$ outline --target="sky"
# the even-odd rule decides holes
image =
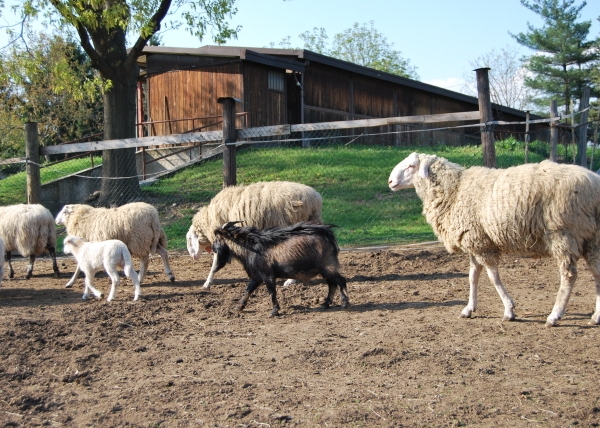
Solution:
[[[375,29],[386,38],[388,43],[415,67],[421,81],[441,87],[460,92],[469,76],[476,77],[471,64],[479,57],[492,51],[505,48],[518,49],[522,55],[530,55],[534,52],[520,46],[511,35],[527,31],[529,22],[538,29],[544,24],[537,15],[522,5],[519,0],[505,0],[501,2],[486,0],[456,0],[452,1],[432,0],[408,1],[396,0],[237,0],[238,11],[231,21],[232,26],[242,26],[238,39],[227,42],[227,46],[269,47],[272,42],[277,48],[280,41],[290,36],[291,47],[303,47],[303,42],[297,35],[315,28],[324,28],[331,41],[335,34],[344,32],[356,23],[370,27],[371,20]],[[214,44],[208,36],[201,42],[183,30],[162,33],[162,44],[171,47],[195,47]],[[583,9],[579,21],[588,20],[592,22],[589,39],[600,37],[600,0],[589,0]],[[0,33],[0,46],[4,45],[4,35]]]
[[[315,28],[325,28],[330,41],[334,35],[352,27],[354,23],[370,25],[372,20],[375,29],[385,37],[389,43],[416,67],[421,81],[459,92],[464,85],[463,77],[471,75],[475,80],[475,73],[470,65],[474,60],[494,49],[499,50],[506,47],[519,49],[525,55],[532,55],[532,51],[521,47],[510,35],[528,31],[527,22],[540,29],[543,23],[537,15],[522,5],[519,0],[492,1],[488,0],[419,0],[415,1],[389,0],[239,0],[237,6],[238,11],[231,23],[242,26],[238,39],[227,42],[227,46],[268,47],[273,43],[278,47],[278,43],[290,35],[292,47],[302,47],[303,42],[297,35]],[[591,20],[590,39],[600,36],[600,0],[589,0],[581,13],[580,21]],[[163,34],[163,45],[173,47],[195,47],[212,44],[209,38],[200,43],[185,32]]]

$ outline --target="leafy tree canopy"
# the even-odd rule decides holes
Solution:
[[[401,52],[393,49],[393,43],[389,43],[386,37],[375,29],[373,20],[370,25],[354,23],[352,27],[333,36],[333,41],[329,44],[329,38],[324,28],[314,28],[299,35],[304,44],[303,48],[318,53],[378,70],[413,79],[419,78],[415,67],[410,64],[410,60],[404,58]],[[289,36],[278,43],[281,48],[291,48]]]
[[[591,71],[596,64],[599,57],[598,49],[593,49],[594,41],[588,39],[591,21],[578,22],[582,10],[586,5],[585,1],[579,5],[575,5],[575,0],[521,0],[521,4],[541,17],[544,23],[543,28],[536,28],[528,23],[528,32],[512,35],[518,43],[535,51],[535,54],[527,58],[526,68],[532,73],[526,79],[526,84],[531,88],[542,92],[545,96],[535,100],[538,104],[547,106],[550,99],[561,99],[565,110],[568,114],[570,104],[573,99],[578,100],[581,96],[583,86],[592,84],[591,77]]]

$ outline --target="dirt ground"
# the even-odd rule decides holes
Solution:
[[[592,426],[600,425],[600,392],[598,386],[600,328],[587,325],[595,304],[593,280],[583,264],[566,316],[556,328],[544,328],[545,320],[553,305],[559,277],[552,259],[505,258],[501,273],[517,307],[517,322],[502,322],[502,303],[487,279],[482,274],[479,307],[473,319],[457,319],[468,298],[468,261],[465,255],[450,255],[436,245],[342,252],[342,272],[348,279],[351,308],[347,311],[335,306],[327,310],[319,308],[328,288],[320,281],[277,288],[282,315],[269,319],[271,303],[264,287],[259,288],[241,315],[234,309],[244,290],[247,276],[235,262],[216,275],[215,285],[208,291],[201,288],[209,268],[210,258],[205,255],[195,264],[185,253],[171,253],[171,265],[178,282],[166,283],[160,259],[153,257],[141,300],[133,303],[131,283],[124,278],[115,301],[81,300],[83,279],[72,290],[63,287],[75,266],[71,257],[59,260],[63,278],[53,278],[50,259],[38,259],[32,280],[24,280],[26,261],[16,261],[17,278],[4,280],[0,288],[0,426],[113,427],[310,427],[491,426],[495,427]],[[107,294],[110,282],[100,275],[95,284]]]

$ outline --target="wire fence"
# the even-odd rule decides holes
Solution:
[[[236,176],[238,185],[263,180],[285,180],[301,182],[314,187],[324,198],[323,220],[340,226],[338,236],[342,245],[354,246],[390,245],[432,240],[434,236],[420,216],[414,217],[415,212],[420,213],[420,202],[414,193],[393,194],[387,187],[387,178],[393,166],[414,150],[441,154],[452,153],[463,166],[481,165],[480,125],[464,123],[445,127],[438,124],[416,124],[335,128],[327,124],[310,124],[310,129],[277,135],[279,128],[274,127],[272,135],[264,136],[264,127],[254,135],[251,127],[236,142]],[[223,188],[223,151],[222,132],[203,135],[202,141],[186,141],[182,143],[48,155],[40,162],[43,203],[55,213],[67,203],[99,204],[102,193],[113,199],[129,202],[143,200],[157,206],[174,248],[185,248],[185,233],[195,212]],[[527,134],[510,128],[513,124],[496,123],[491,125],[495,136],[497,166],[501,168],[528,162],[537,162],[550,157],[550,125],[544,122]],[[571,127],[564,124],[558,127],[558,162],[575,163],[581,126]],[[1,180],[6,189],[0,197],[0,205],[25,201],[25,172],[19,172]],[[600,150],[596,147],[598,122],[596,118],[587,124],[590,143],[587,151],[588,167],[596,171],[600,166]]]

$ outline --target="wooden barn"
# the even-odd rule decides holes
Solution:
[[[221,119],[222,107],[216,100],[221,97],[235,97],[242,102],[237,106],[238,128],[288,124],[295,124],[474,111],[479,109],[477,98],[325,56],[306,50],[209,46],[197,48],[177,48],[148,46],[139,60],[140,72],[138,104],[138,122],[145,125],[137,127],[140,135],[162,135],[197,130],[219,130],[221,125],[214,125]],[[449,144],[463,144],[470,141],[469,137],[478,135],[479,128],[464,128],[448,131],[433,131],[413,133],[394,133],[376,139],[379,144],[401,144],[419,141],[442,142]],[[526,112],[493,104],[493,119],[508,121],[525,121]],[[377,129],[381,132],[422,129],[422,126],[390,125]],[[427,129],[465,124],[461,122],[429,125]],[[524,132],[523,124],[502,131]]]

